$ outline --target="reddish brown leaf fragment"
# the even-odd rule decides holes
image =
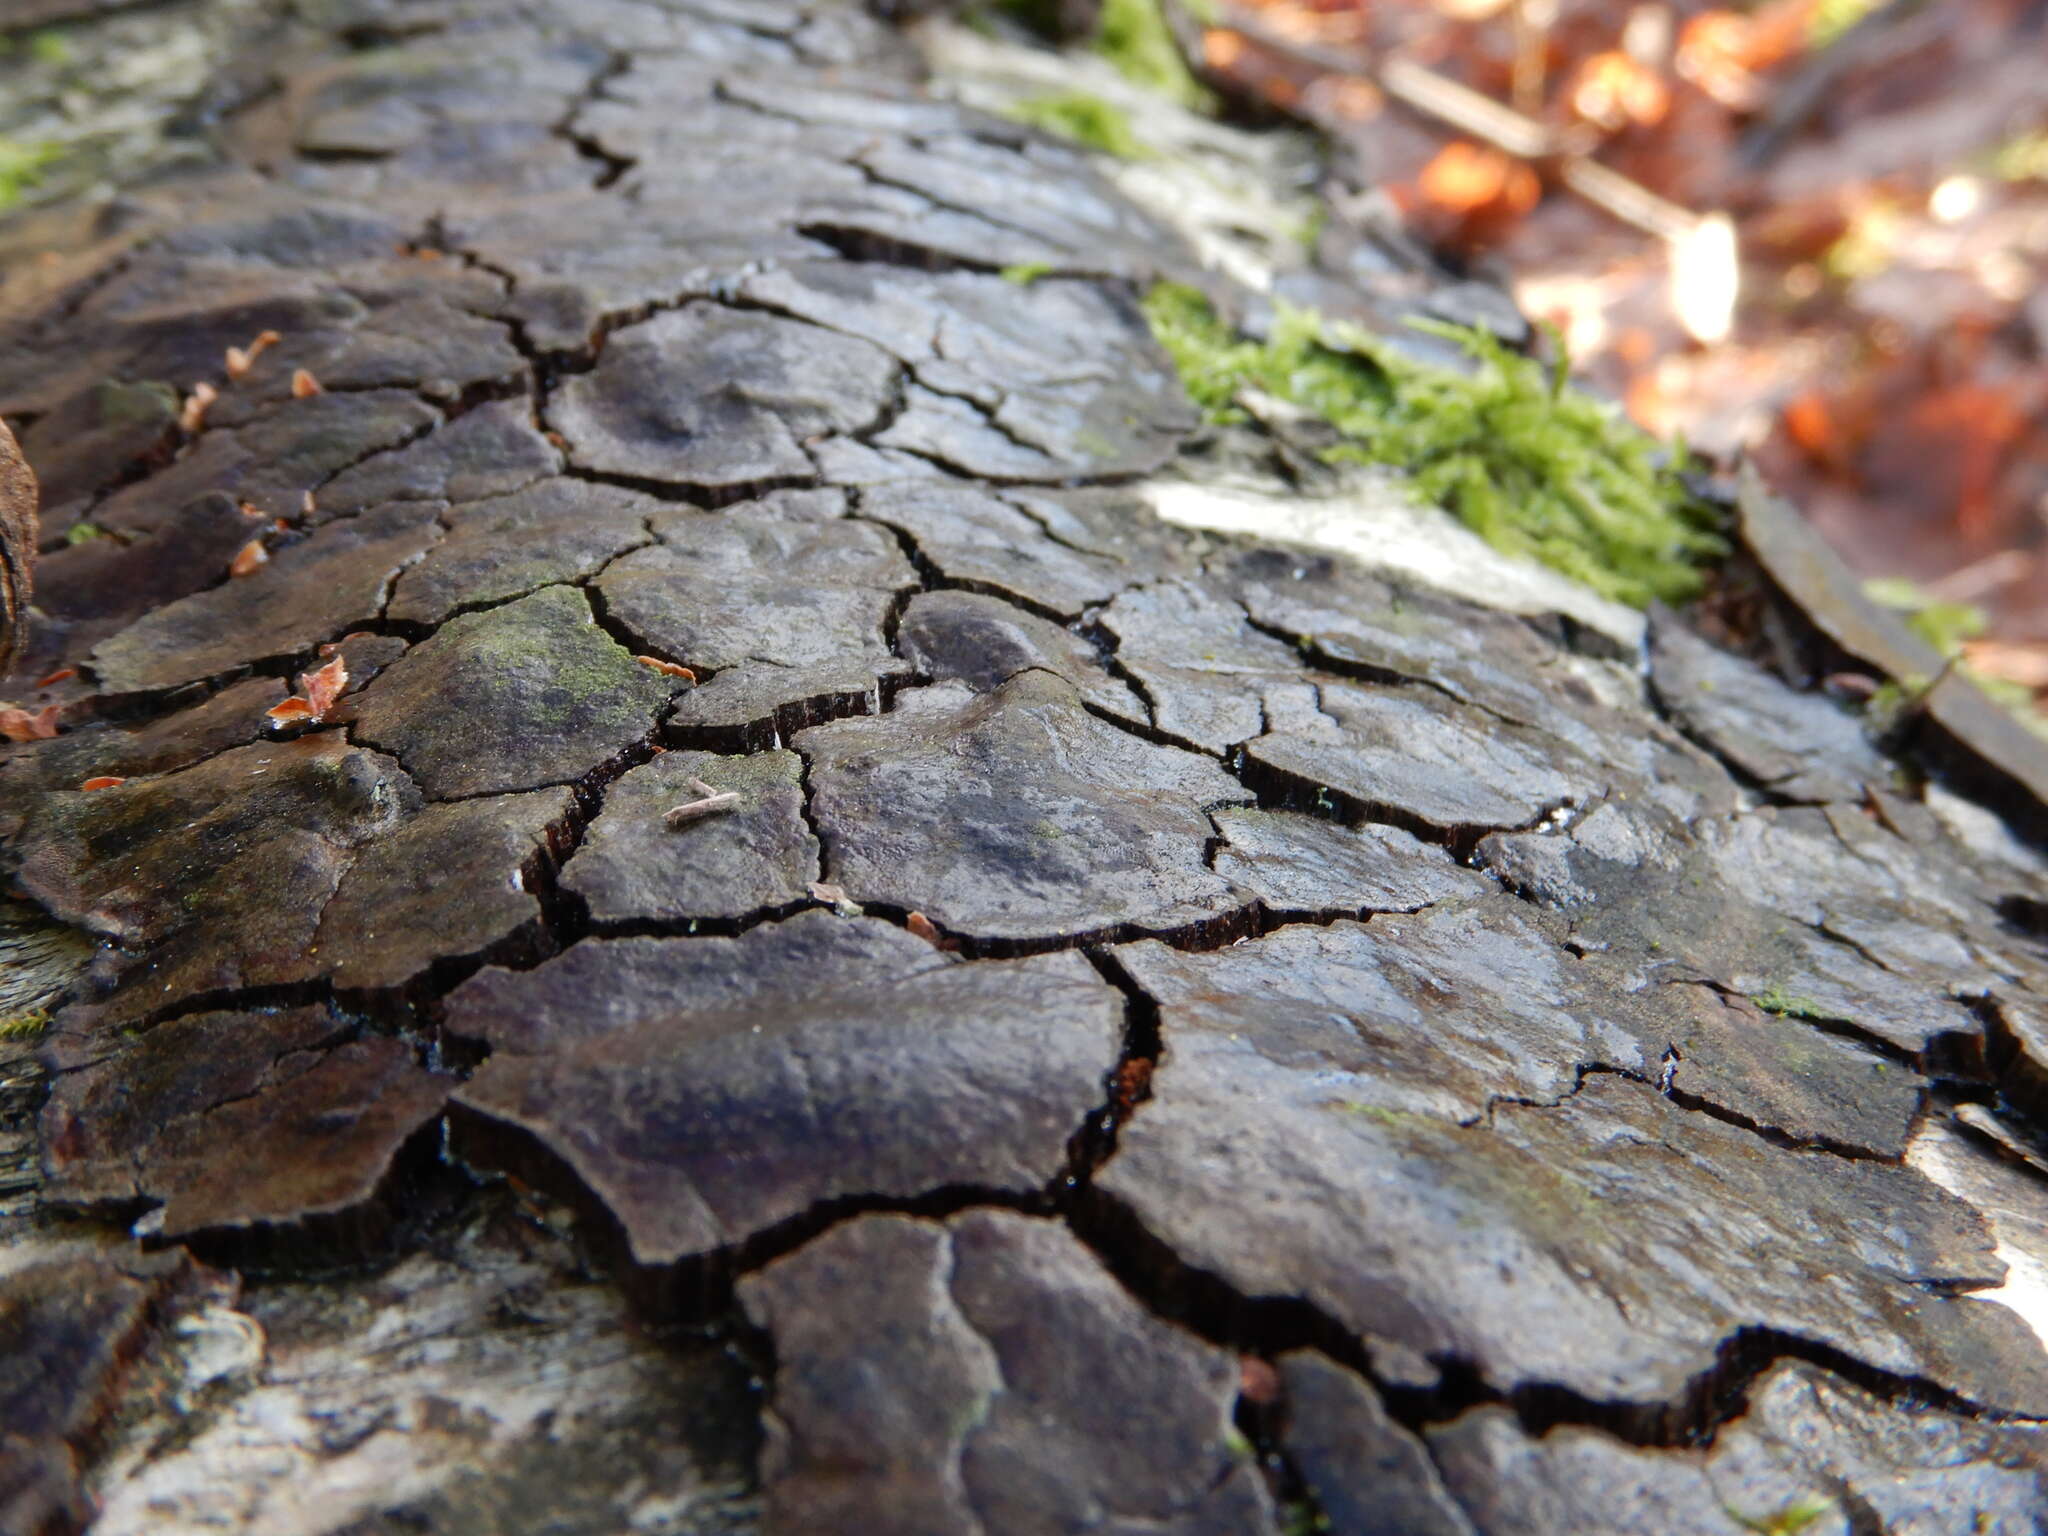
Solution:
[[[122,776],[103,776],[88,778],[79,786],[81,791],[90,792],[119,786],[128,781]]]
[[[291,393],[294,398],[303,399],[323,393],[323,388],[311,372],[303,368],[294,369],[291,379]]]
[[[55,738],[58,734],[56,726],[60,706],[50,705],[39,711],[31,712],[12,705],[0,706],[0,736],[12,743]]]
[[[37,681],[34,686],[39,690],[48,688],[78,676],[76,667],[66,666],[53,671]]]
[[[225,356],[225,370],[230,381],[237,380],[247,374],[263,352],[280,341],[282,337],[274,330],[264,330],[245,348],[229,346]]]
[[[183,403],[178,423],[187,434],[196,434],[203,429],[205,416],[208,409],[219,397],[219,391],[211,384],[202,380],[195,384]]]
[[[345,658],[337,653],[321,667],[301,675],[299,679],[300,694],[287,698],[266,712],[267,718],[279,725],[297,722],[316,724],[323,720],[347,687],[348,675]]]
[[[923,912],[913,910],[906,916],[906,927],[911,934],[936,946],[942,942],[942,936],[934,923]]]
[[[649,655],[637,655],[634,659],[641,664],[665,676],[678,677],[692,683],[697,681],[695,672],[686,666],[671,662]]]
[[[1270,1405],[1279,1399],[1281,1388],[1280,1378],[1274,1366],[1263,1358],[1250,1355],[1240,1356],[1240,1393],[1250,1403],[1261,1406]]]
[[[260,539],[255,539],[243,546],[232,559],[229,568],[229,575],[234,578],[247,577],[269,561],[268,551]]]
[[[1149,1096],[1153,1062],[1144,1058],[1132,1058],[1121,1063],[1117,1070],[1112,1088],[1113,1105],[1119,1115],[1127,1115],[1135,1106]]]

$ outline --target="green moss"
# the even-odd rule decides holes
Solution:
[[[1281,308],[1266,343],[1245,341],[1220,320],[1202,294],[1181,284],[1158,284],[1144,301],[1147,315],[1191,397],[1212,422],[1244,420],[1237,397],[1250,387],[1319,416],[1345,439],[1324,455],[1333,461],[1383,464],[1405,471],[1423,495],[1450,510],[1496,547],[1550,566],[1617,600],[1641,606],[1654,599],[1680,603],[1700,590],[1703,567],[1726,552],[1713,513],[1683,489],[1683,450],[1668,456],[1610,407],[1567,387],[1563,360],[1550,368],[1510,351],[1488,332],[1417,321],[1418,327],[1456,342],[1477,364],[1472,374],[1417,363],[1356,327],[1327,327],[1315,313]]]
[[[1773,983],[1750,999],[1760,1009],[1775,1015],[1812,1020],[1824,1020],[1829,1017],[1814,1000],[1801,995],[1791,994],[1779,984]]]
[[[66,37],[58,31],[45,29],[32,34],[29,40],[30,57],[39,64],[52,68],[60,68],[70,63],[74,56],[72,46]]]
[[[1200,85],[1189,69],[1172,34],[1158,0],[1104,0],[1092,49],[1133,83],[1163,95],[1185,107],[1201,112],[1213,109],[1213,95]]]
[[[1986,675],[1961,660],[1965,643],[1983,634],[1989,626],[1985,613],[1977,606],[1937,599],[1908,580],[1881,577],[1865,583],[1864,592],[1874,602],[1900,613],[1909,629],[1965,675],[1994,702],[2034,733],[2048,738],[2048,718],[2035,705],[2032,690],[2019,683]],[[1924,679],[1882,684],[1873,694],[1865,708],[1872,717],[1891,725],[1924,694],[1929,684]]]
[[[1004,110],[1012,118],[1118,158],[1133,160],[1147,157],[1151,153],[1136,136],[1125,113],[1114,104],[1086,92],[1072,91],[1022,99]]]
[[[1826,47],[1839,39],[1872,12],[1884,0],[1819,0],[1808,24],[1807,33],[1809,47],[1816,50]]]
[[[1746,1529],[1761,1536],[1797,1536],[1835,1509],[1834,1501],[1821,1495],[1804,1495],[1771,1514],[1754,1518],[1743,1516],[1729,1509],[1730,1517]]]
[[[1987,157],[1986,166],[1991,174],[2005,181],[2048,180],[2048,129],[2036,129],[2020,133],[2000,145]]]
[[[0,212],[17,203],[25,190],[38,182],[45,170],[59,153],[59,146],[49,143],[27,143],[0,137]]]
[[[1021,286],[1028,286],[1050,274],[1056,269],[1051,262],[1028,262],[1015,264],[1002,268],[999,275],[1006,281]]]
[[[27,1040],[40,1038],[48,1026],[51,1016],[48,1008],[37,1008],[0,1020],[0,1040]]]
[[[104,536],[103,531],[95,525],[89,522],[82,521],[73,525],[65,534],[67,544],[76,546]]]

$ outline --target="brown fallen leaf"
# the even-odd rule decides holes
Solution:
[[[942,935],[934,923],[923,912],[913,910],[906,916],[906,927],[911,934],[936,946],[942,942]]]
[[[259,538],[243,546],[232,559],[229,568],[230,577],[239,578],[251,575],[269,560],[268,550]]]
[[[37,680],[34,685],[39,691],[76,677],[77,671],[76,667],[66,666],[58,669]]]
[[[81,791],[90,792],[119,786],[128,781],[124,776],[96,776],[86,780],[79,786]]]
[[[303,399],[323,393],[323,388],[311,372],[303,368],[294,369],[291,379],[291,393],[294,398]]]
[[[0,706],[0,737],[11,742],[22,742],[55,738],[58,734],[56,724],[60,706],[52,704],[39,711],[31,712],[12,705]]]
[[[179,424],[187,434],[196,434],[203,429],[205,416],[208,409],[219,397],[219,391],[211,384],[203,380],[196,383],[184,401],[180,413]]]
[[[5,424],[0,422],[0,674],[4,671],[27,638],[34,555],[39,539],[38,507],[39,491],[37,480]]]

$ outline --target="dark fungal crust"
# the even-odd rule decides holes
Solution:
[[[97,1498],[108,1531],[174,1518],[244,1530],[1006,1530],[1367,1531],[1391,1512],[1423,1531],[1878,1529],[1914,1518],[2019,1530],[2039,1503],[2048,1356],[1997,1288],[2039,1202],[2048,867],[1862,738],[1855,721],[1658,619],[1649,683],[1571,634],[1304,551],[1205,538],[1156,519],[1140,482],[1187,446],[1196,423],[1131,294],[1190,259],[1077,154],[924,93],[898,36],[855,10],[750,0],[448,0],[298,8],[284,78],[229,116],[215,166],[132,189],[102,248],[0,292],[0,403],[63,496],[52,526],[108,529],[44,557],[40,624],[8,697],[70,661],[61,735],[0,756],[9,887],[97,945],[26,1067],[0,1077],[0,1131],[43,1202],[1,1204],[0,1327],[35,1369],[0,1373],[0,1526],[60,1530]],[[280,733],[263,712],[337,654],[349,679],[328,718]],[[188,431],[163,410],[203,378],[220,394]],[[269,328],[281,339],[232,381],[224,357]],[[1951,1123],[2002,1128],[2006,1155],[1960,1138]],[[209,1263],[264,1277],[238,1299]],[[269,562],[226,574],[257,532]]]

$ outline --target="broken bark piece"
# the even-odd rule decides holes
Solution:
[[[1798,694],[1754,664],[1718,650],[1669,613],[1656,613],[1650,624],[1651,677],[1659,699],[1681,727],[1772,792],[1802,801],[1856,800],[1867,785],[1889,785],[1893,771],[1879,756],[1857,718],[1811,694]]]
[[[1060,1176],[1067,1139],[1099,1100],[1121,1036],[1122,1001],[1077,954],[968,964],[885,924],[812,912],[727,939],[587,942],[530,974],[483,973],[450,998],[449,1029],[493,1039],[499,1047],[460,1092],[467,1156],[527,1168],[537,1148],[560,1160],[623,1227],[636,1263],[661,1267],[731,1249],[823,1202],[852,1195],[906,1197],[934,1187],[974,1187],[1029,1195]],[[660,992],[642,991],[655,966],[668,978]]]
[[[942,590],[917,594],[905,610],[898,629],[899,649],[922,673],[939,681],[958,680],[981,692],[991,691],[1024,670],[1036,668],[1054,673],[1072,684],[1090,706],[1127,720],[1147,722],[1146,707],[1126,685],[1109,674],[1094,645],[1042,617],[994,597],[967,591]]]
[[[1363,1336],[1381,1372],[1422,1385],[1436,1379],[1435,1359],[1466,1358],[1496,1388],[1544,1380],[1654,1419],[1711,1370],[1722,1343],[1742,1329],[1765,1329],[1819,1341],[1880,1369],[1921,1374],[1982,1405],[2030,1415],[2048,1401],[2048,1359],[2015,1313],[1956,1292],[2003,1277],[1979,1214],[1909,1169],[1783,1149],[1614,1075],[1594,1074],[1556,1106],[1498,1104],[1486,1125],[1458,1129],[1432,1116],[1390,1111],[1349,1112],[1320,1074],[1320,1060],[1256,1053],[1183,1026],[1154,1076],[1152,1101],[1120,1131],[1119,1150],[1096,1179],[1186,1263],[1222,1276],[1244,1294],[1301,1294]],[[1333,1214],[1371,1211],[1370,1222]]]
[[[576,580],[594,574],[621,553],[649,542],[646,522],[663,504],[637,493],[565,478],[549,478],[512,493],[452,506],[443,515],[448,532],[422,559],[398,576],[387,616],[402,622],[434,624],[458,611],[524,595],[549,584]]]
[[[816,475],[803,444],[813,437],[854,432],[879,417],[900,365],[866,341],[774,315],[699,302],[617,331],[609,340],[595,372],[571,377],[556,393],[546,419],[573,444],[577,462],[602,471],[701,486],[751,485]]]
[[[740,1283],[747,1314],[773,1338],[778,1363],[764,1464],[764,1531],[778,1535],[831,1530],[1059,1532],[1091,1527],[1191,1536],[1272,1536],[1278,1529],[1270,1496],[1230,1422],[1239,1377],[1236,1358],[1145,1311],[1062,1225],[1001,1211],[972,1211],[941,1223],[883,1214],[850,1221]]]
[[[52,912],[118,945],[99,957],[104,980],[127,979],[117,1012],[123,1018],[145,1015],[192,993],[269,984],[299,976],[317,922],[356,846],[397,824],[418,802],[418,794],[392,758],[351,746],[332,731],[290,742],[239,747],[188,768],[89,794],[55,788],[29,799],[17,837],[20,885]]]
[[[399,506],[326,525],[301,542],[282,549],[244,579],[213,588],[158,609],[95,649],[92,661],[107,689],[121,692],[171,687],[254,662],[310,651],[317,642],[377,617],[393,578],[441,537],[434,505]]]
[[[386,669],[355,701],[355,737],[393,750],[431,798],[509,791],[574,781],[648,736],[672,686],[631,661],[631,654],[596,625],[583,592],[556,584],[494,609],[456,616]]]
[[[10,1531],[32,1532],[82,1528],[97,1513],[81,1477],[86,1457],[119,1401],[119,1388],[150,1336],[211,1294],[232,1294],[232,1282],[197,1267],[185,1254],[144,1255],[123,1244],[85,1241],[26,1246],[0,1280],[0,1418],[7,1428],[0,1440],[0,1522]]]
[[[1242,787],[1211,760],[1139,740],[1094,718],[1069,683],[1033,670],[982,696],[932,689],[909,695],[886,717],[838,722],[802,733],[794,744],[811,760],[812,808],[829,867],[854,900],[923,911],[950,932],[993,940],[1041,940],[1224,924],[1245,906],[1245,897],[1206,867],[1207,807],[1246,799]]]
[[[1281,1442],[1334,1536],[1476,1536],[1475,1527],[1446,1489],[1424,1442],[1391,1418],[1369,1382],[1312,1350],[1297,1350],[1280,1357],[1279,1368],[1287,1406],[1287,1426]]]
[[[582,896],[596,922],[734,920],[801,902],[820,869],[817,845],[802,815],[801,758],[787,750],[731,759],[701,752],[672,751],[628,772],[607,790],[604,807],[561,875],[564,888]],[[730,794],[713,817],[676,823],[669,808],[701,782],[711,793],[697,795],[698,802]],[[664,835],[665,825],[681,835]]]
[[[15,655],[26,644],[29,610],[33,589],[33,564],[39,537],[37,480],[4,422],[0,422],[0,676],[6,673]]]
[[[360,1256],[380,1251],[394,1214],[381,1195],[408,1145],[436,1115],[455,1080],[420,1068],[410,1043],[386,1037],[335,1043],[348,1029],[324,1009],[307,1008],[276,1014],[212,1013],[171,1021],[147,1033],[140,1044],[67,1074],[44,1114],[52,1193],[59,1200],[88,1204],[144,1199],[163,1207],[147,1229],[166,1242],[201,1236],[227,1245],[259,1228],[297,1228]]]
[[[354,989],[401,985],[443,960],[489,955],[518,940],[540,921],[541,909],[535,891],[571,813],[571,791],[557,787],[519,795],[489,796],[430,806],[359,852],[325,907],[307,959],[307,975],[329,975],[337,986]]]
[[[1370,823],[1354,828],[1298,814],[1234,808],[1215,812],[1216,827],[1228,843],[1214,857],[1216,873],[1256,894],[1271,912],[1295,914],[1415,911],[1442,900],[1484,893],[1492,886],[1483,874],[1462,867],[1440,846],[1423,842],[1399,828]]]

